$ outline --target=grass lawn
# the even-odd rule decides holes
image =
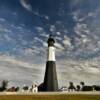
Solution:
[[[46,94],[12,94],[6,95],[4,94],[0,95],[0,100],[100,100],[100,95],[96,94],[91,95],[93,94],[88,95],[90,94],[66,94],[68,93],[62,94],[55,94],[51,95],[48,93],[49,94],[44,95]]]

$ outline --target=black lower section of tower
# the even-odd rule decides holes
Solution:
[[[44,80],[43,85],[42,83],[39,87],[39,91],[57,91],[58,89],[58,83],[56,70],[56,66],[55,61],[47,61],[46,66],[46,68]]]

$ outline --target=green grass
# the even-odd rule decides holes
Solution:
[[[0,100],[100,100],[100,95],[89,95],[79,94],[73,95],[67,94],[63,94],[55,95],[57,94],[53,95],[38,95],[35,94],[31,95],[0,95]]]

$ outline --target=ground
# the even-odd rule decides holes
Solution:
[[[35,94],[29,93],[31,94],[27,93],[24,94],[20,93],[16,93],[18,94],[14,93],[13,94],[11,93],[1,93],[0,96],[0,100],[100,100],[100,92],[94,93],[84,92],[86,93],[33,93]]]

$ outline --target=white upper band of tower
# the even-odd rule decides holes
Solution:
[[[49,46],[48,48],[47,61],[55,61],[55,47],[53,46]]]

